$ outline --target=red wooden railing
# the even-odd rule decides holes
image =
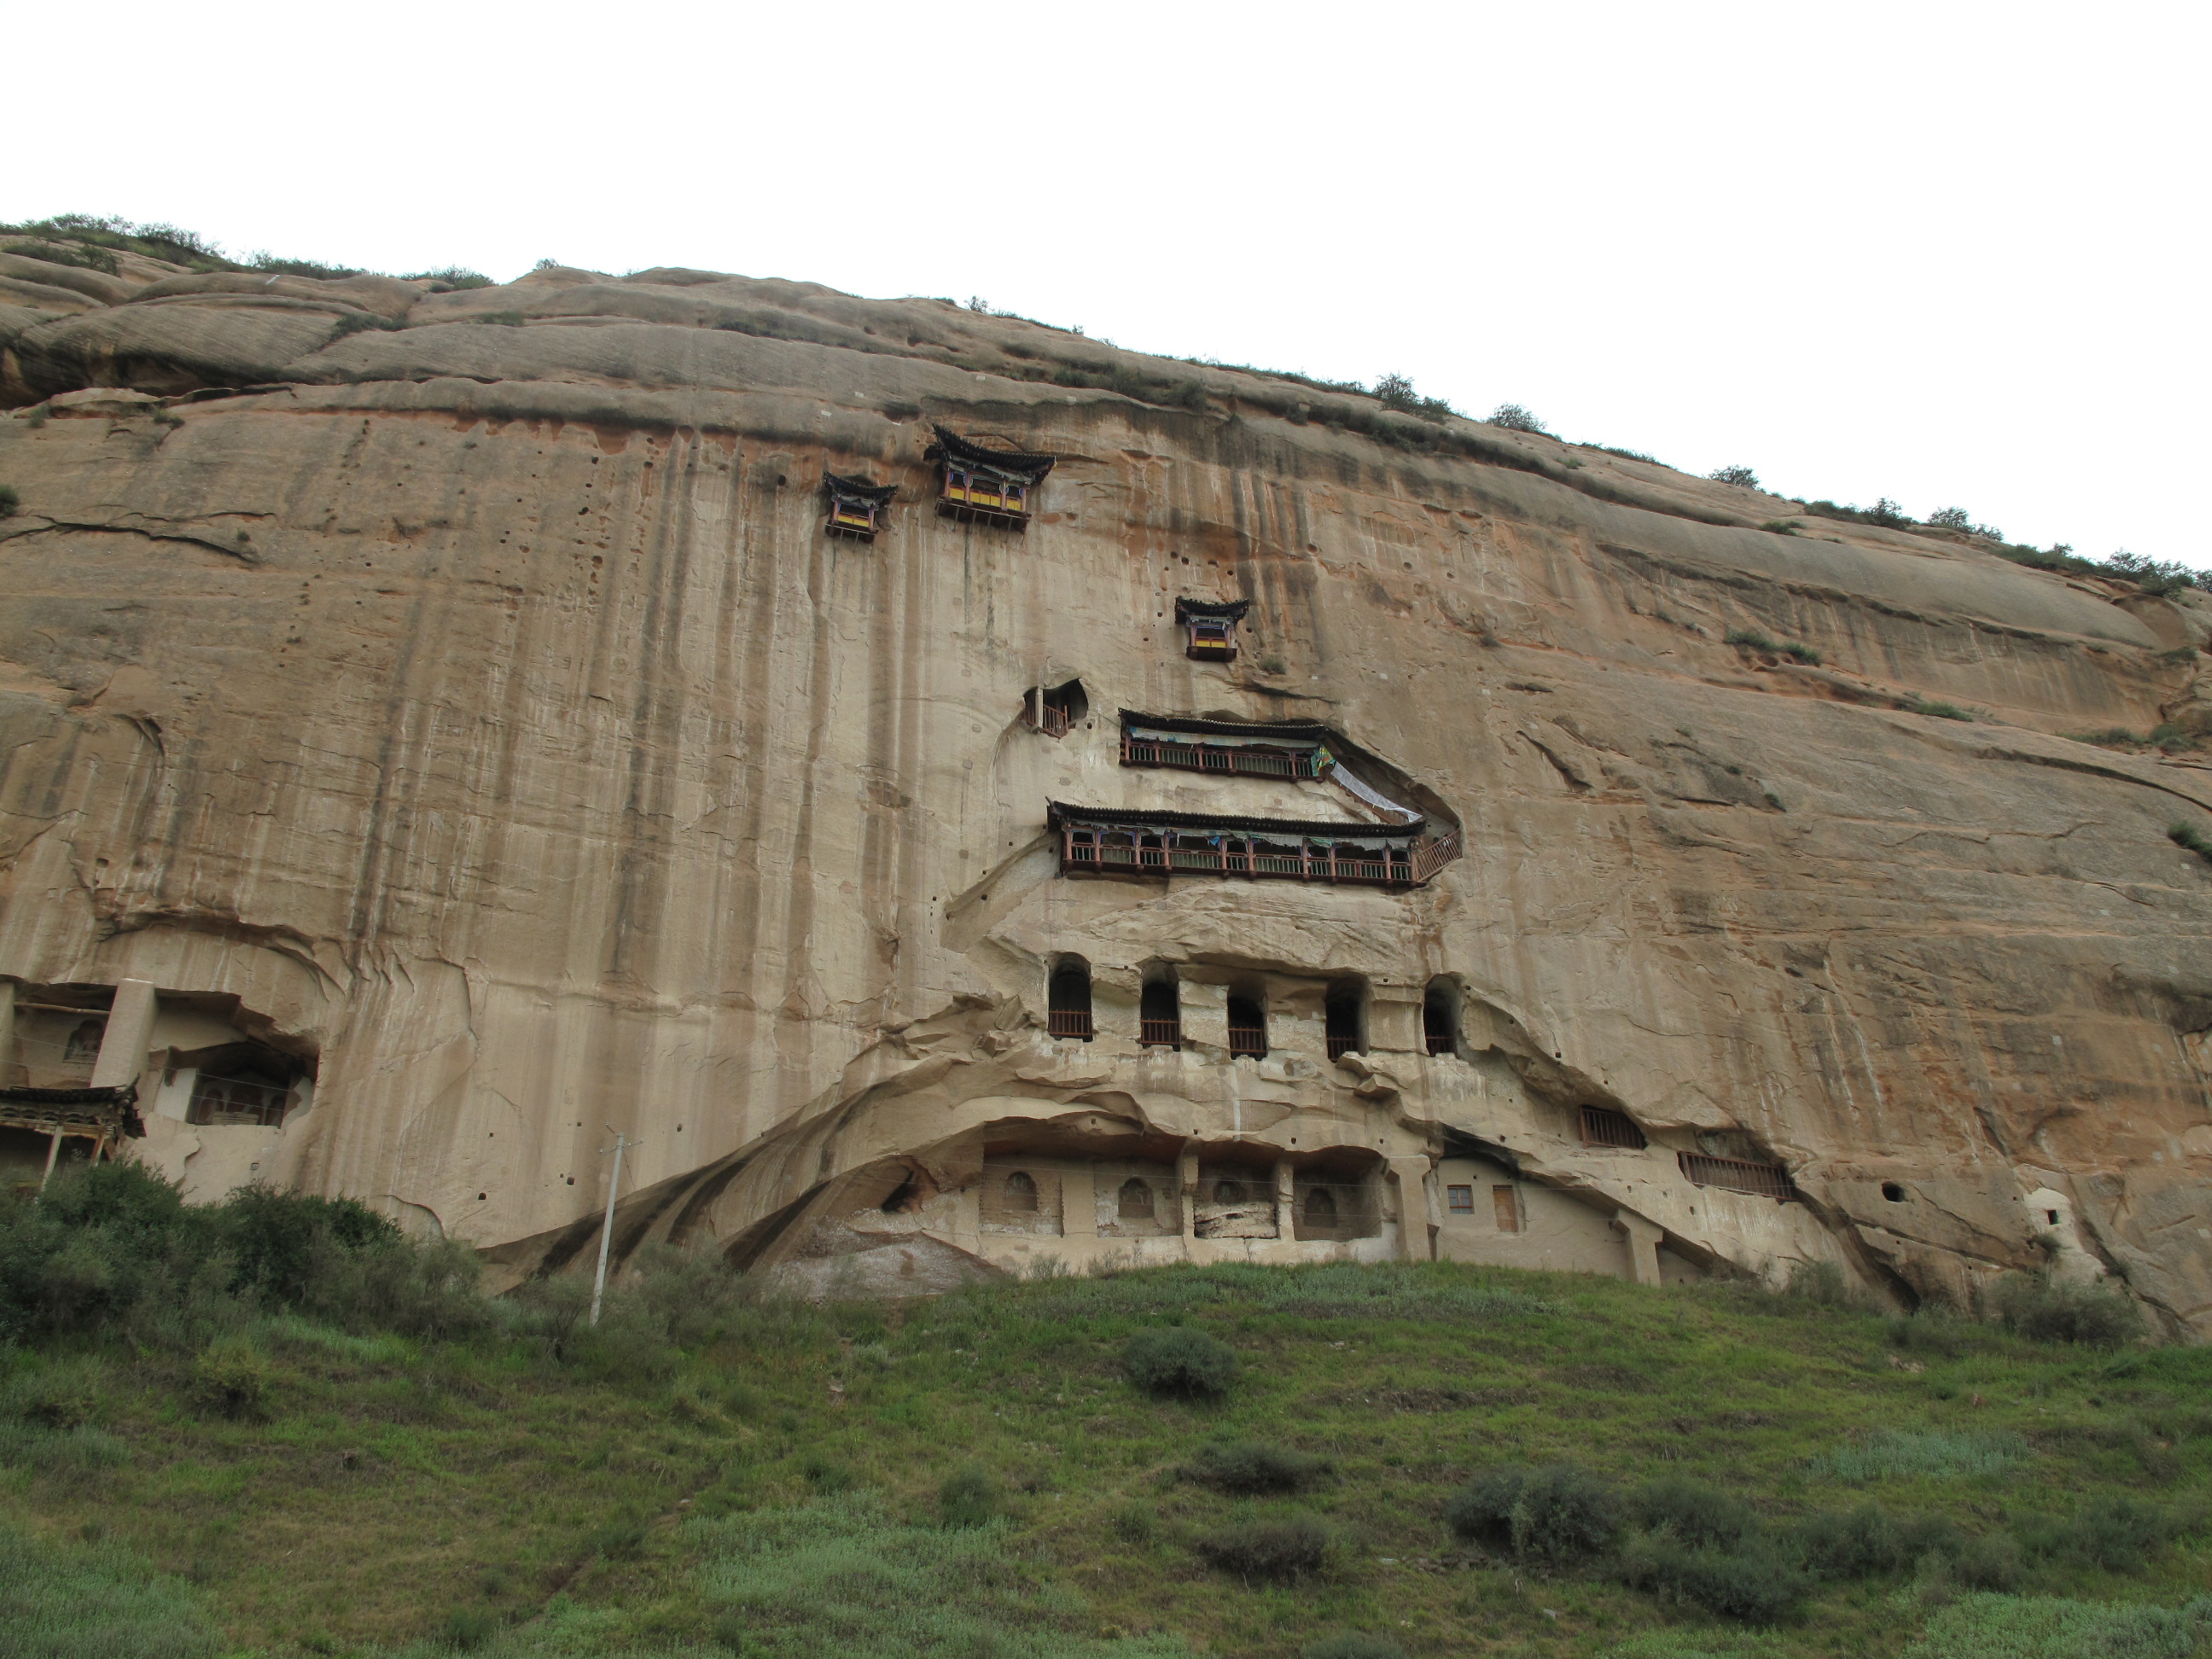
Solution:
[[[1231,1024],[1228,1028],[1230,1053],[1233,1055],[1264,1057],[1267,1051],[1265,1026]]]
[[[1024,722],[1048,736],[1056,738],[1064,737],[1071,728],[1071,717],[1067,711],[1048,703],[1040,707],[1033,692],[1024,706],[1022,716]]]
[[[1055,1037],[1091,1039],[1094,1035],[1092,1014],[1088,1011],[1067,1010],[1050,1010],[1048,1016],[1049,1034]]]
[[[1124,733],[1121,760],[1124,765],[1172,767],[1199,771],[1308,779],[1318,776],[1315,750],[1295,750],[1262,745],[1237,746],[1183,743],[1133,737]]]
[[[1419,884],[1458,854],[1457,836],[1435,842],[1416,840],[1379,858],[1304,843],[1297,852],[1254,850],[1251,836],[1224,836],[1218,843],[1191,832],[1164,831],[1139,842],[1100,840],[1097,829],[1066,827],[1062,830],[1061,869],[1069,870],[1117,870],[1144,873],[1178,872],[1262,876],[1305,880],[1401,886]]]
[[[1328,1056],[1332,1061],[1348,1053],[1355,1052],[1358,1047],[1358,1040],[1356,1036],[1329,1035],[1325,1037]]]
[[[1182,1041],[1179,1019],[1162,1019],[1143,1018],[1140,1022],[1140,1042],[1143,1045],[1180,1048]]]
[[[1719,1188],[1773,1199],[1780,1202],[1794,1201],[1800,1196],[1785,1165],[1686,1152],[1678,1152],[1678,1164],[1681,1173],[1695,1185]]]

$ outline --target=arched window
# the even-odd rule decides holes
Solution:
[[[1213,1202],[1218,1205],[1242,1205],[1249,1201],[1247,1189],[1243,1182],[1235,1180],[1218,1180],[1213,1186]]]
[[[87,1019],[76,1027],[66,1041],[63,1059],[64,1065],[91,1065],[96,1060],[104,1032],[104,1020]]]
[[[1140,1040],[1145,1046],[1180,1048],[1181,1042],[1178,984],[1170,973],[1163,970],[1147,978],[1142,988],[1140,1003]]]
[[[1268,1051],[1264,1003],[1255,995],[1232,994],[1227,998],[1227,1015],[1230,1053],[1233,1055],[1264,1057]]]
[[[1459,1036],[1459,990],[1455,982],[1443,977],[1431,981],[1424,998],[1424,1030],[1427,1054],[1433,1055],[1456,1054]]]
[[[1054,969],[1048,982],[1048,1030],[1054,1037],[1091,1041],[1094,1036],[1090,966],[1081,957],[1063,957]]]
[[[1034,1180],[1026,1171],[1015,1170],[1007,1176],[1003,1188],[1004,1208],[1010,1212],[1036,1213],[1039,1206],[1037,1187]]]
[[[1338,1206],[1333,1194],[1325,1188],[1316,1188],[1308,1192],[1304,1213],[1304,1223],[1310,1227],[1334,1227],[1339,1220]]]
[[[1152,1184],[1139,1177],[1132,1177],[1122,1184],[1119,1191],[1118,1212],[1121,1218],[1127,1220],[1152,1220],[1156,1213],[1156,1198]]]
[[[1353,980],[1334,982],[1328,989],[1325,1004],[1327,1054],[1331,1060],[1364,1048],[1364,1021],[1365,988],[1363,981]]]

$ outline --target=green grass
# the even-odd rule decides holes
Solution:
[[[1810,1467],[1815,1474],[1852,1484],[1907,1478],[1944,1479],[1972,1475],[1996,1475],[2008,1470],[2028,1455],[2028,1445],[2018,1434],[1939,1430],[1882,1430],[1815,1458]]]
[[[0,1352],[6,1398],[83,1420],[57,1428],[15,1413],[0,1437],[0,1521],[37,1540],[35,1574],[0,1567],[5,1593],[131,1624],[94,1639],[64,1620],[10,1656],[197,1652],[146,1644],[219,1629],[224,1653],[394,1655],[581,1656],[830,1655],[896,1659],[1133,1659],[1189,1651],[1228,1659],[1289,1659],[1337,1632],[1387,1636],[1414,1659],[1463,1654],[1888,1659],[1937,1653],[2056,1655],[2080,1649],[1998,1646],[2012,1600],[1963,1595],[1936,1565],[1824,1584],[1771,1632],[1746,1632],[1584,1567],[1536,1570],[1445,1528],[1444,1501],[1485,1468],[1572,1462],[1626,1488],[1669,1477],[1721,1489],[1783,1536],[1804,1515],[1866,1504],[2023,1540],[2021,1620],[2055,1619],[2053,1595],[2083,1603],[2121,1636],[2203,1588],[2212,1554],[2195,1538],[2212,1453],[2212,1351],[2046,1344],[1962,1321],[1893,1359],[1920,1322],[1729,1285],[1652,1290],[1604,1279],[1431,1265],[1184,1268],[1003,1283],[908,1306],[743,1304],[681,1346],[571,1340],[559,1359],[541,1329],[503,1319],[450,1342],[344,1332],[296,1317],[260,1319],[233,1334],[266,1369],[258,1417],[228,1416],[200,1385],[193,1352],[72,1336]],[[1121,1356],[1139,1331],[1182,1322],[1236,1350],[1238,1377],[1222,1400],[1154,1398],[1130,1386]],[[2063,1520],[2118,1501],[2155,1508],[2180,1534],[2130,1572],[2083,1548],[2035,1543]],[[1279,1584],[1210,1567],[1207,1548],[1306,1522],[1327,1539],[1321,1571]],[[1327,1467],[1291,1491],[1192,1479],[1210,1447],[1276,1447]]]
[[[216,1650],[217,1634],[187,1589],[149,1571],[145,1564],[119,1549],[95,1545],[67,1547],[27,1536],[14,1528],[0,1524],[0,1650],[31,1659],[198,1659]]]

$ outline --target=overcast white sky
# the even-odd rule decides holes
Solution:
[[[126,3],[27,9],[9,24],[9,59],[46,87],[46,111],[20,109],[0,218],[76,210],[178,222],[225,246],[399,271],[460,263],[507,280],[542,258],[617,272],[670,263],[816,281],[863,295],[968,296],[1140,349],[1367,380],[1393,369],[1470,413],[1518,401],[1566,437],[1635,448],[1698,472],[1741,461],[1784,493],[1869,503],[1887,494],[1916,515],[1955,503],[2016,539],[2212,564],[2200,511],[2185,503],[2212,444],[2207,410],[2207,7],[2179,4],[1368,4],[844,5],[453,3],[406,9]]]

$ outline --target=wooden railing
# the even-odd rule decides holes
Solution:
[[[1093,1016],[1088,1010],[1049,1010],[1048,1016],[1049,1035],[1056,1038],[1078,1038],[1087,1041],[1094,1038]]]
[[[1795,1201],[1800,1196],[1785,1165],[1686,1152],[1678,1152],[1678,1165],[1683,1176],[1698,1186],[1718,1188],[1773,1199],[1779,1202]]]
[[[1124,733],[1121,760],[1124,765],[1171,767],[1206,772],[1291,778],[1312,778],[1318,775],[1315,750],[1288,750],[1264,745],[1238,746],[1182,743],[1162,739],[1134,737]]]
[[[1024,706],[1022,716],[1024,722],[1046,735],[1055,738],[1064,737],[1071,728],[1072,718],[1067,711],[1048,703],[1039,707],[1033,692]]]
[[[1333,1060],[1359,1049],[1359,1042],[1357,1036],[1330,1034],[1325,1037],[1328,1057]]]
[[[1447,1029],[1425,1028],[1425,1043],[1426,1053],[1431,1056],[1454,1054],[1456,1050],[1456,1042],[1454,1033]]]
[[[1149,845],[1076,838],[1094,836],[1092,830],[1063,830],[1061,871],[1116,871],[1143,874],[1197,873],[1273,877],[1312,881],[1402,886],[1416,885],[1448,860],[1436,854],[1432,843],[1407,842],[1408,856],[1358,856],[1332,848],[1302,847],[1297,852],[1255,851],[1245,839],[1239,845],[1212,844],[1198,836],[1166,832]]]
[[[1141,1018],[1140,1023],[1140,1042],[1145,1046],[1181,1048],[1182,1040],[1179,1018],[1165,1019]]]
[[[1631,1150],[1644,1150],[1649,1142],[1634,1119],[1618,1110],[1585,1104],[1579,1109],[1581,1139],[1584,1143]]]
[[[1265,1026],[1232,1024],[1228,1027],[1229,1048],[1231,1054],[1255,1057],[1264,1057],[1267,1051]]]

